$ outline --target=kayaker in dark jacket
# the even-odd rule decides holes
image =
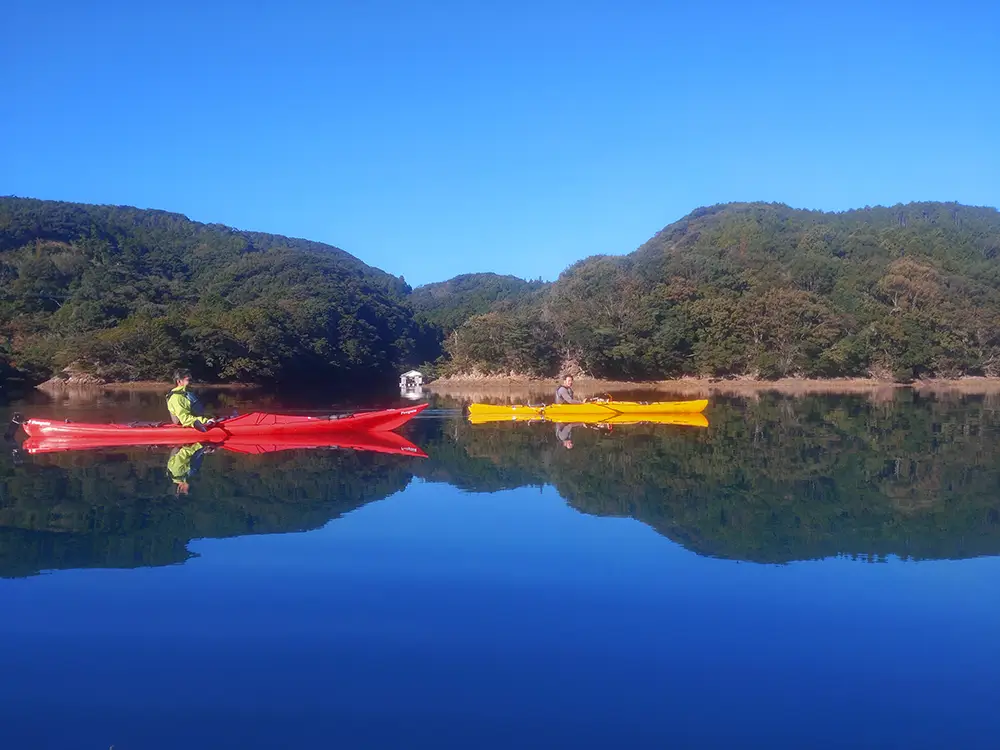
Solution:
[[[582,404],[584,401],[575,397],[572,387],[574,380],[570,374],[563,379],[563,383],[557,387],[555,394],[555,404]]]
[[[174,373],[175,387],[169,393],[167,397],[167,407],[173,423],[188,427],[192,427],[204,433],[207,428],[215,424],[215,419],[208,419],[203,416],[203,409],[200,402],[195,394],[189,390],[191,379],[191,373],[186,370],[179,370]]]

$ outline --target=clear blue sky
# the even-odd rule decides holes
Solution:
[[[0,48],[0,194],[168,209],[198,220],[330,242],[414,284],[485,270],[552,279],[569,263],[592,254],[630,252],[662,227],[699,206],[734,200],[766,200],[831,210],[915,200],[949,200],[997,206],[1000,200],[1000,2],[679,3],[655,2],[318,2],[211,2],[138,3],[5,0]]]

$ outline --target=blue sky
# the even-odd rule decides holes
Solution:
[[[830,210],[924,199],[1000,206],[1000,4],[992,2],[683,3],[653,2],[294,2],[176,2],[145,8],[139,3],[6,0],[0,47],[0,194],[167,209],[197,220],[330,242],[416,285],[478,270],[552,279],[570,263],[596,253],[629,253],[662,227],[702,205],[738,200],[765,200]]]

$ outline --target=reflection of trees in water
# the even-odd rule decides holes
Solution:
[[[165,450],[130,449],[103,453],[71,453],[32,458],[19,467],[0,463],[0,575],[25,575],[47,569],[89,567],[133,567],[175,563],[188,559],[187,542],[197,538],[220,538],[249,534],[303,531],[320,527],[333,518],[403,489],[411,478],[405,459],[346,451],[302,452],[271,456],[245,456],[222,453],[212,454],[191,481],[191,495],[176,495],[165,467],[169,453]]]
[[[264,456],[243,456],[220,452],[207,457],[187,496],[176,496],[166,471],[167,451],[132,450],[33,457],[17,468],[0,460],[0,575],[25,575],[47,568],[124,567],[167,564],[186,560],[189,539],[314,529],[346,512],[404,488],[412,475],[478,492],[551,484],[576,509],[590,514],[633,517],[699,554],[763,562],[781,562],[846,554],[879,559],[890,554],[919,558],[948,558],[1000,553],[1000,421],[992,398],[954,396],[939,401],[902,392],[892,401],[842,396],[793,399],[766,395],[752,401],[718,400],[709,408],[710,429],[636,425],[603,431],[580,427],[573,431],[574,450],[565,450],[548,424],[501,424],[472,427],[460,419],[419,419],[409,425],[407,435],[431,455],[422,461],[350,451],[294,452]]]
[[[712,427],[706,430],[648,426],[618,428],[611,434],[575,429],[573,451],[560,450],[548,426],[519,424],[465,427],[458,442],[466,465],[449,473],[462,475],[466,489],[497,488],[520,474],[525,484],[552,483],[572,506],[590,514],[634,517],[701,554],[766,562],[780,562],[841,554],[958,557],[1000,553],[1000,449],[996,444],[998,420],[993,398],[955,396],[937,400],[902,391],[892,400],[842,396],[793,399],[766,395],[752,402],[717,400],[708,411]],[[437,473],[442,455],[435,445],[425,445]]]

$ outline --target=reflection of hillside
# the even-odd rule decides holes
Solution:
[[[424,480],[447,483],[464,490],[479,492],[492,492],[524,486],[535,486],[546,483],[545,474],[530,462],[521,460],[525,451],[518,443],[519,435],[531,438],[532,432],[472,432],[461,418],[446,420],[422,420],[414,424],[420,431],[415,441],[429,453],[430,459],[422,462],[417,472]]]
[[[162,565],[185,561],[191,539],[307,530],[404,488],[413,474],[478,493],[551,483],[574,508],[592,515],[632,517],[699,554],[762,562],[780,562],[840,555],[948,558],[1000,554],[1000,418],[994,404],[977,397],[936,402],[902,393],[893,402],[877,403],[863,397],[811,397],[796,399],[766,395],[753,402],[717,400],[709,409],[710,429],[640,425],[604,430],[575,427],[572,450],[565,450],[548,424],[501,424],[472,427],[459,417],[418,419],[408,426],[407,436],[431,455],[422,461],[350,451],[299,451],[261,457],[218,452],[206,457],[188,496],[177,496],[165,471],[166,451],[139,450],[35,456],[16,468],[0,456],[0,576],[26,575],[46,569]]]
[[[302,531],[319,527],[350,510],[403,489],[411,478],[406,459],[345,451],[269,456],[244,456],[216,453],[206,459],[200,473],[193,478],[191,495],[177,496],[165,471],[166,451],[131,450],[108,453],[64,454],[35,458],[17,469],[0,463],[0,576],[25,575],[48,569],[92,567],[133,567],[176,563],[188,559],[187,543],[194,538],[219,538],[248,534]]]
[[[187,550],[185,540],[162,536],[151,537],[140,535],[113,536],[106,534],[61,533],[18,529],[0,529],[0,577],[20,577],[34,575],[43,570],[56,570],[90,568],[129,568],[168,565],[183,562],[193,556]]]
[[[981,399],[937,401],[916,398],[904,391],[895,401],[879,403],[860,397],[810,397],[796,400],[767,395],[754,402],[717,402],[710,410],[711,429],[696,431],[665,427],[629,427],[608,434],[579,428],[573,435],[574,450],[563,450],[545,425],[458,426],[459,436],[439,436],[452,445],[445,451],[434,440],[423,444],[432,457],[430,465],[416,468],[430,480],[437,475],[464,476],[466,489],[495,490],[502,480],[552,484],[571,505],[592,515],[631,516],[700,554],[764,562],[780,562],[844,554],[925,558],[960,557],[1000,553],[1000,448],[993,440],[1000,421]],[[443,468],[440,462],[458,462]]]

